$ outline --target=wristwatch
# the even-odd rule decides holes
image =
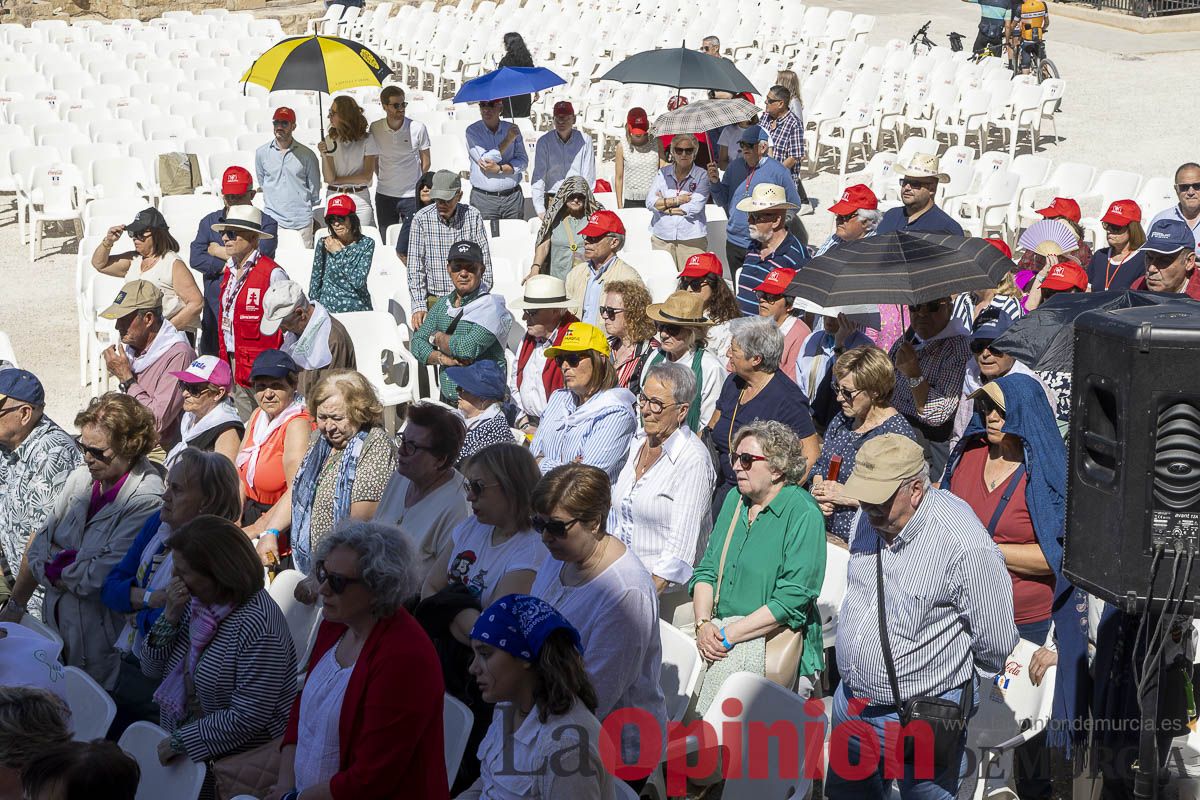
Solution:
[[[119,386],[120,390],[124,393],[128,393],[129,388],[134,381],[131,378],[130,380],[120,381]]]
[[[923,375],[919,375],[915,377],[907,377],[907,380],[909,388],[915,388],[923,382],[925,381],[925,377]]]

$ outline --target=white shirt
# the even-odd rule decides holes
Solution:
[[[707,236],[705,205],[710,193],[710,183],[706,171],[695,165],[682,183],[676,180],[674,165],[667,165],[657,171],[647,195],[646,206],[652,213],[651,230],[654,236],[665,241],[673,241],[703,238]],[[682,215],[667,214],[654,208],[659,198],[673,198],[682,193],[692,194],[691,200],[678,208],[686,213]]]
[[[533,205],[538,214],[545,214],[545,193],[556,193],[564,178],[577,175],[582,176],[590,187],[595,183],[596,174],[594,146],[591,139],[574,128],[565,144],[556,131],[551,130],[536,141],[534,164],[531,183]]]
[[[399,129],[392,131],[385,117],[371,124],[369,131],[378,152],[378,174],[377,193],[391,197],[404,198],[415,197],[415,188],[421,174],[420,152],[430,150],[430,139],[426,126],[419,121],[405,117]]]
[[[294,754],[295,788],[302,792],[310,787],[328,783],[340,768],[339,720],[343,699],[354,665],[343,667],[336,661],[336,645],[328,649],[307,677],[302,692],[296,749]]]
[[[347,176],[361,171],[366,157],[379,155],[380,151],[374,136],[368,135],[362,139],[355,142],[349,142],[339,141],[337,147],[331,155],[334,163],[334,170],[337,176]],[[343,180],[333,185],[370,185],[370,177],[365,181],[360,182],[356,181],[352,182]],[[417,179],[413,179],[413,188]]]
[[[538,574],[530,593],[552,604],[580,632],[586,670],[597,693],[598,703],[596,715],[601,721],[616,709],[639,708],[651,714],[665,731],[666,709],[660,682],[662,656],[658,614],[658,599],[651,576],[637,556],[630,549],[606,569],[580,586],[565,586],[561,579],[562,562],[552,558],[547,560]],[[637,729],[628,727],[623,731],[621,748],[627,763],[633,763],[640,749]],[[612,547],[617,543],[614,539],[605,546]]]
[[[247,260],[240,271],[234,266],[232,257],[226,261],[225,271],[228,276],[221,295],[221,319],[222,333],[227,353],[231,354],[236,351],[233,322],[234,316],[233,308],[236,302],[236,298],[242,287],[247,276],[261,254],[256,250]],[[273,286],[280,281],[289,279],[283,267],[276,266],[272,271],[269,280],[269,285]],[[261,306],[262,298],[256,296],[252,298],[248,292],[247,299],[247,306]]]
[[[539,418],[544,414],[548,401],[542,374],[546,364],[545,352],[557,334],[557,331],[549,337],[536,341],[524,368],[520,373],[519,387],[516,372],[518,361],[517,357],[510,360],[514,363],[513,381],[510,387],[510,393],[522,414]]]
[[[550,715],[544,724],[540,721],[538,706],[534,706],[515,732],[508,723],[514,711],[510,702],[495,705],[493,720],[478,750],[480,762],[480,779],[471,788],[457,796],[458,800],[558,800],[565,797],[574,800],[616,800],[614,778],[602,764],[599,748],[604,732],[599,721],[582,703],[577,701],[564,715]],[[586,749],[586,761],[581,764],[579,759]]]
[[[472,514],[451,533],[452,547],[447,573],[449,584],[466,586],[479,600],[482,608],[486,608],[496,599],[495,592],[497,586],[508,573],[523,570],[536,571],[549,555],[539,535],[531,530],[520,531],[498,546],[492,543],[494,526],[482,523]]]
[[[663,445],[661,456],[638,481],[635,477],[638,456],[646,440],[645,433],[640,434],[631,444],[629,456],[612,490],[612,502],[607,525],[608,532],[620,539],[637,555],[652,574],[677,584],[685,584],[691,577],[694,566],[707,543],[707,535],[711,530],[711,502],[715,476],[711,457],[695,433],[684,425],[671,434]]]
[[[710,326],[706,335],[707,342],[706,349],[715,355],[724,367],[728,370],[728,361],[727,354],[732,338],[729,321]]]

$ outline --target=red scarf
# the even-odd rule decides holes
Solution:
[[[556,390],[564,387],[564,381],[561,369],[553,359],[546,359],[542,374],[543,382],[547,398]],[[535,337],[527,334],[523,337],[518,356],[518,362],[516,372],[516,379],[518,390],[522,387],[524,369],[532,354],[537,343]],[[553,345],[559,345],[569,325],[579,321],[571,312],[566,312],[559,326],[549,337]]]

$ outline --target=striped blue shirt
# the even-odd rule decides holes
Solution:
[[[861,511],[852,524],[848,585],[838,620],[836,642],[837,664],[843,680],[854,695],[871,698],[874,705],[893,705],[892,696],[878,626],[876,554],[883,544],[884,595],[889,637],[902,700],[924,695],[941,694],[968,681],[976,667],[983,674],[999,673],[1017,642],[1011,586],[1003,556],[969,505],[946,490],[929,488],[912,518],[889,547]]]
[[[740,309],[745,316],[758,316],[758,301],[755,290],[774,268],[786,268],[799,271],[809,259],[806,249],[796,236],[789,233],[770,255],[764,258],[761,251],[761,245],[753,243],[747,252],[742,270],[739,274],[736,297]]]
[[[560,465],[577,461],[603,469],[615,484],[626,460],[631,442],[636,432],[635,398],[627,389],[615,388],[597,393],[580,406],[572,392],[564,388],[552,393],[530,447],[531,453],[540,459],[539,466],[543,474]]]

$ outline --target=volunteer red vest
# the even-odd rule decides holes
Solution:
[[[561,369],[553,359],[547,359],[543,369],[542,377],[547,399],[556,390],[564,387],[564,381]],[[518,363],[516,371],[516,382],[519,390],[523,382],[523,371],[533,352],[536,342],[535,338],[526,334],[521,343],[518,355]],[[564,316],[553,338],[553,345],[560,344],[568,326],[579,320],[568,311]]]
[[[262,351],[280,348],[283,338],[281,330],[272,336],[263,336],[259,326],[264,313],[262,301],[270,285],[271,274],[279,265],[267,256],[260,255],[252,267],[232,306],[235,353],[234,376],[236,383],[242,386],[250,386],[249,376],[253,362]],[[219,354],[222,359],[228,359],[225,338],[221,333]],[[226,270],[222,278],[221,296],[233,272]]]

